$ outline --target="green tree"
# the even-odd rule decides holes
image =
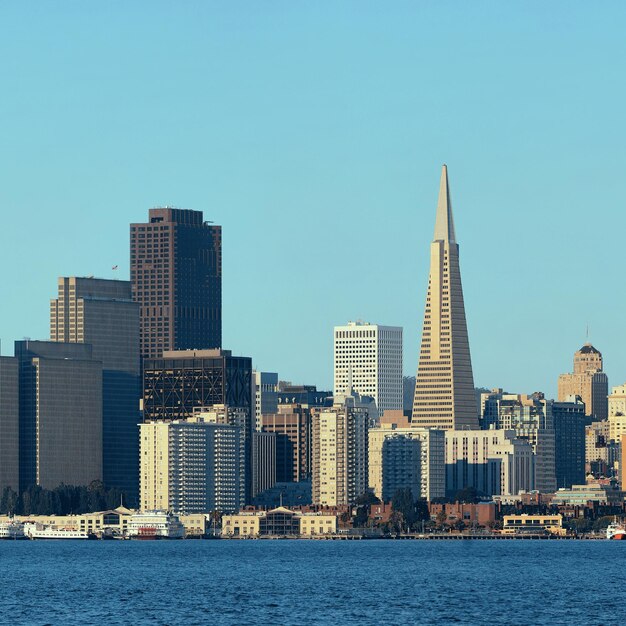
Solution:
[[[401,514],[405,529],[410,530],[414,527],[419,518],[415,501],[413,497],[412,490],[409,488],[404,488],[396,491],[392,499],[392,507],[393,511]]]

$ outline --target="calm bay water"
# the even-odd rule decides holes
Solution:
[[[624,593],[626,542],[588,541],[276,541],[88,542],[0,542],[0,624],[153,624],[157,625],[228,624],[362,624],[366,623],[419,624],[625,624]]]

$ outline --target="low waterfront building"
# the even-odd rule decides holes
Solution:
[[[440,520],[447,524],[452,525],[461,521],[468,526],[475,526],[489,527],[494,524],[496,515],[496,508],[494,502],[468,503],[455,503],[429,503],[429,513],[432,520]]]
[[[503,525],[502,534],[508,535],[531,534],[550,534],[562,536],[566,535],[566,530],[562,524],[563,519],[561,514],[553,515],[505,515],[503,518]]]
[[[293,536],[300,536],[307,537],[337,533],[337,515],[320,511],[315,512],[293,511],[285,507],[278,507],[269,511],[242,511],[236,514],[222,516],[222,537]]]
[[[105,529],[109,529],[121,536],[126,535],[130,518],[135,511],[122,506],[112,510],[73,515],[25,515],[13,516],[15,520],[22,522],[30,522],[46,526],[50,526],[58,528],[66,528],[97,535],[101,535]],[[0,522],[8,522],[9,516],[0,516]]]

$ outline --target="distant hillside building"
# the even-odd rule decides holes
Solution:
[[[603,365],[602,354],[588,342],[574,354],[574,373],[560,374],[558,381],[558,401],[566,401],[568,396],[580,396],[586,407],[586,414],[596,421],[605,420],[608,416],[608,377],[603,371]]]

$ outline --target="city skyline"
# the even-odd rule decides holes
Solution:
[[[404,328],[404,375],[413,375],[419,343],[435,176],[443,161],[454,169],[455,198],[464,208],[457,225],[463,236],[465,302],[476,385],[527,393],[540,389],[555,398],[558,375],[569,370],[571,354],[589,339],[603,353],[610,386],[622,384],[626,375],[626,351],[614,281],[626,215],[621,211],[624,127],[614,124],[621,93],[618,18],[610,24],[582,5],[533,11],[460,7],[443,22],[438,8],[401,6],[382,16],[370,9],[322,11],[311,7],[282,16],[290,28],[279,28],[278,11],[197,8],[177,14],[178,31],[170,33],[168,8],[157,4],[147,18],[146,29],[174,35],[167,52],[151,45],[139,55],[135,36],[104,8],[74,12],[42,8],[21,21],[15,8],[4,6],[0,14],[16,26],[2,43],[9,60],[4,81],[16,102],[1,123],[7,148],[1,162],[7,180],[0,192],[5,219],[0,242],[1,266],[12,273],[5,300],[28,303],[18,311],[2,308],[3,354],[11,354],[13,340],[47,337],[46,301],[58,276],[111,276],[110,267],[117,265],[120,279],[128,279],[127,225],[143,219],[148,208],[168,204],[199,210],[224,229],[224,344],[236,354],[251,355],[257,370],[278,371],[282,378],[332,388],[332,327],[353,318]],[[327,224],[377,252],[361,254],[353,282],[404,295],[355,301],[350,290],[329,280],[342,271],[350,280],[350,263],[337,268],[333,236],[322,227]],[[301,300],[325,285],[331,306],[314,296],[297,319],[280,304],[286,293]],[[444,25],[465,53],[436,46]],[[467,24],[485,24],[483,41],[477,41]],[[80,32],[92,34],[87,54],[81,54]],[[372,34],[382,37],[385,49],[370,48]],[[22,255],[27,214],[30,254]],[[245,44],[237,47],[229,38],[239,28]],[[64,71],[69,56],[79,69],[76,75]],[[232,76],[251,75],[251,84],[239,85]],[[55,48],[59,31],[67,35],[64,49]],[[476,92],[478,83],[484,85],[490,98]],[[82,70],[97,81],[79,80]],[[489,304],[483,298],[486,289],[494,294]],[[29,96],[45,92],[47,102]],[[294,354],[294,343],[307,358]],[[535,359],[539,346],[546,358]]]

